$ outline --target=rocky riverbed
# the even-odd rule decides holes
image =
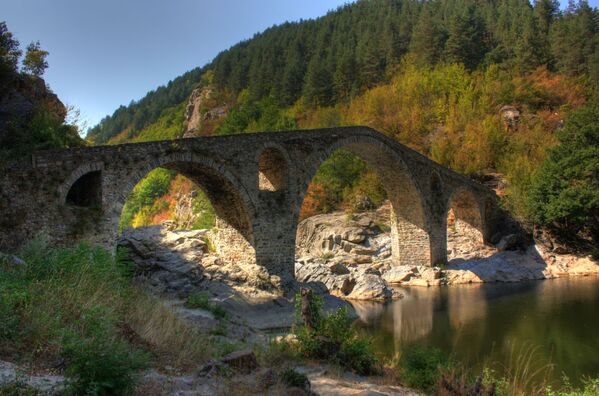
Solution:
[[[490,282],[511,282],[546,279],[567,276],[599,274],[599,264],[589,257],[554,253],[541,244],[525,244],[526,239],[516,235],[506,235],[495,245],[486,245],[469,235],[460,235],[450,228],[448,236],[448,263],[444,268],[412,265],[395,265],[391,252],[391,239],[387,222],[389,209],[384,207],[376,211],[366,212],[349,216],[342,212],[314,216],[303,221],[298,227],[295,272],[297,283],[291,289],[283,290],[276,276],[272,276],[261,266],[249,264],[239,264],[225,260],[210,248],[210,232],[206,230],[172,231],[161,225],[125,230],[118,244],[128,249],[131,259],[135,262],[137,274],[154,292],[181,300],[197,290],[205,290],[250,324],[264,329],[278,323],[282,327],[291,324],[279,318],[291,314],[291,302],[300,285],[308,285],[326,297],[327,308],[334,309],[344,304],[338,300],[387,300],[401,297],[399,286],[435,286]],[[255,321],[255,309],[272,313],[272,317],[263,317]]]
[[[311,217],[300,224],[298,232],[298,248],[299,258],[296,264],[296,277],[298,281],[316,283],[332,294],[349,300],[383,300],[402,296],[395,286],[435,286],[490,282],[513,282],[556,278],[560,277],[599,274],[599,263],[588,256],[577,256],[573,254],[558,254],[539,244],[526,244],[526,238],[513,234],[501,238],[496,245],[486,245],[469,235],[461,235],[450,228],[448,232],[448,264],[442,268],[434,267],[403,265],[394,265],[391,255],[391,240],[385,220],[388,216],[384,209],[351,216],[341,212]]]

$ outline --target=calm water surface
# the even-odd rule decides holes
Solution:
[[[599,277],[580,277],[521,283],[490,284],[423,288],[415,287],[402,289],[405,298],[389,303],[358,302],[353,304],[360,317],[360,326],[374,337],[376,347],[380,352],[391,356],[407,347],[419,345],[439,348],[467,365],[479,368],[491,362],[499,370],[525,348],[534,345],[537,350],[533,365],[541,366],[551,362],[554,366],[552,381],[560,383],[564,373],[577,385],[582,375],[599,376]]]

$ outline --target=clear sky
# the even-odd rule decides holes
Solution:
[[[14,33],[24,49],[30,41],[39,40],[43,48],[50,52],[48,59],[49,67],[44,77],[63,102],[78,107],[91,127],[103,117],[113,112],[118,106],[143,97],[145,93],[195,67],[204,65],[222,50],[270,26],[284,22],[317,17],[349,0],[0,0],[0,21],[5,20],[10,31]],[[590,0],[590,5],[599,6],[599,0]]]
[[[145,93],[195,67],[204,65],[222,50],[274,24],[317,17],[347,2],[347,0],[0,0],[0,21],[5,21],[24,49],[30,41],[39,40],[43,49],[49,51],[48,62],[50,66],[43,77],[64,103],[79,107],[90,128],[103,117],[113,112],[118,106],[143,97]]]

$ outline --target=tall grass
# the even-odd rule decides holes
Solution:
[[[128,394],[132,392],[136,373],[139,369],[154,365],[173,364],[177,366],[196,365],[210,356],[211,352],[205,337],[183,322],[168,308],[136,286],[131,278],[132,265],[121,257],[113,257],[108,251],[85,244],[70,248],[52,248],[39,239],[27,245],[20,253],[27,265],[16,265],[0,258],[0,356],[6,359],[34,362],[36,366],[49,367],[59,361],[66,361],[66,373],[70,380],[70,388],[73,393],[106,394]]]

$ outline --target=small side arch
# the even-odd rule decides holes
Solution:
[[[57,192],[59,201],[62,204],[81,207],[91,207],[102,206],[102,172],[105,165],[101,162],[93,162],[79,167],[71,173],[65,182],[60,185]]]
[[[266,144],[259,153],[256,159],[258,170],[258,187],[260,191],[269,191],[273,192],[285,190],[289,185],[289,167],[290,161],[286,153],[282,148],[275,144]]]
[[[472,242],[478,244],[484,244],[485,227],[484,222],[483,209],[481,204],[474,193],[466,188],[458,188],[451,193],[446,204],[446,209],[448,229],[457,235],[468,238]]]

